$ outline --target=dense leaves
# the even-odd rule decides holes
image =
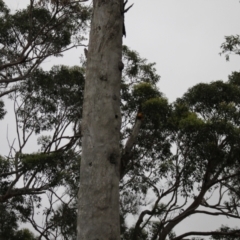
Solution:
[[[62,124],[77,122],[81,117],[83,93],[83,86],[84,80],[82,68],[76,67],[69,68],[62,66],[57,66],[52,68],[49,72],[45,72],[42,70],[35,71],[32,77],[26,79],[22,84],[18,86],[20,92],[11,96],[17,101],[18,97],[25,104],[18,108],[17,115],[19,118],[19,124],[24,123],[25,130],[34,129],[35,133],[39,133],[41,131],[51,130]]]
[[[240,55],[240,36],[238,35],[230,35],[232,36],[227,36],[225,37],[225,41],[221,46],[222,50],[221,54],[225,54],[226,60],[228,61],[230,57],[230,54],[235,54]]]
[[[18,220],[16,214],[8,208],[7,204],[0,204],[0,209],[1,213],[0,218],[0,239],[4,239],[9,240],[13,238],[18,227],[17,220]]]
[[[240,136],[239,112],[240,108],[240,74],[234,71],[227,82],[218,81],[207,84],[199,84],[189,89],[183,97],[170,104],[157,85],[160,78],[157,74],[153,63],[149,63],[135,52],[124,46],[123,51],[123,61],[125,65],[123,72],[121,95],[122,125],[121,132],[122,162],[124,171],[120,185],[121,203],[120,201],[122,239],[180,239],[192,234],[186,232],[184,236],[178,236],[173,232],[176,225],[192,215],[198,213],[239,218],[240,180],[239,144]],[[76,199],[80,176],[79,175],[81,146],[81,124],[85,68],[76,67],[54,66],[49,72],[39,68],[26,77],[24,81],[13,86],[15,91],[11,93],[17,124],[17,143],[12,144],[9,156],[0,156],[0,200],[6,214],[0,221],[2,234],[7,232],[13,236],[17,230],[17,223],[22,221],[31,223],[42,239],[76,239]],[[36,24],[43,24],[49,17],[46,9],[36,8]],[[38,136],[39,149],[30,153],[25,150],[33,134]],[[36,222],[36,215],[41,211],[44,224],[40,227]],[[25,10],[18,13],[10,18],[26,17]],[[215,193],[218,199],[216,203],[210,204],[211,195]],[[49,40],[53,48],[59,44],[57,38]],[[130,217],[135,217],[134,224],[130,227],[127,223]],[[25,31],[30,26],[18,26],[19,31]],[[12,227],[8,229],[9,225],[3,225],[4,222],[12,221]],[[29,234],[24,229],[18,236]],[[42,200],[49,202],[42,207]],[[36,34],[37,30],[33,28],[31,34]],[[38,36],[41,41],[47,41],[42,34],[42,39]],[[68,37],[63,37],[68,45]],[[4,115],[3,109],[0,116]],[[9,14],[5,8],[5,14]],[[220,229],[220,233],[226,230]]]
[[[164,98],[143,100],[143,106],[148,105],[145,110],[147,114],[143,121],[134,153],[138,156],[137,160],[123,181],[122,210],[126,215],[134,215],[138,217],[132,239],[140,239],[143,228],[147,233],[146,239],[165,239],[176,224],[193,214],[202,213],[213,215],[223,215],[239,219],[239,201],[240,197],[239,186],[240,167],[239,156],[240,127],[239,122],[240,97],[239,86],[239,73],[235,72],[229,78],[228,82],[217,81],[209,84],[199,84],[188,90],[186,94],[170,106]],[[152,113],[160,122],[152,128],[151,122],[154,118],[148,118]],[[209,202],[213,193],[219,198],[216,203],[210,204]],[[155,222],[157,234],[153,237],[152,218]],[[176,236],[172,238],[177,240],[187,236],[191,236],[191,232],[181,236]],[[137,153],[140,146],[148,146],[139,151],[143,155]],[[136,94],[142,86],[136,85]],[[164,201],[166,195],[170,198],[169,202]],[[145,130],[146,125],[146,132],[143,140],[141,137]],[[140,100],[145,98],[142,91]],[[144,196],[152,195],[151,200]],[[163,151],[164,144],[169,147]],[[151,137],[151,128],[155,134]],[[210,231],[202,235],[211,235]],[[196,231],[196,236],[202,233]],[[226,194],[228,200],[223,199]],[[151,108],[152,103],[157,104]],[[161,156],[156,154],[161,152]],[[139,103],[139,99],[135,96]]]
[[[79,148],[76,147],[80,137],[80,122],[81,116],[84,76],[83,68],[75,67],[70,68],[62,66],[58,66],[47,72],[40,69],[35,71],[33,75],[20,84],[17,85],[18,91],[11,94],[11,99],[14,101],[17,124],[17,129],[18,149],[14,146],[10,151],[9,157],[0,157],[0,200],[4,205],[7,200],[9,206],[13,209],[14,216],[20,216],[21,221],[27,221],[31,223],[36,230],[41,232],[42,228],[35,224],[35,211],[45,211],[46,230],[42,237],[47,237],[51,232],[58,231],[57,229],[68,229],[69,226],[63,227],[64,223],[55,220],[60,216],[65,217],[66,213],[60,214],[60,210],[53,212],[50,210],[56,201],[53,196],[58,196],[57,203],[61,198],[57,192],[57,188],[65,186],[64,194],[68,195],[68,199],[76,199],[77,190],[79,183],[79,171],[80,167]],[[42,135],[37,139],[40,146],[39,152],[25,153],[25,147],[33,133]],[[50,207],[41,206],[42,197],[37,194],[42,194],[49,190],[48,196],[50,203]],[[69,230],[61,230],[65,235],[69,235]],[[70,211],[71,205],[65,204],[68,210],[63,211]],[[48,135],[43,135],[47,131]],[[77,211],[74,206],[73,211]]]
[[[4,116],[6,113],[5,109],[4,108],[4,102],[0,100],[0,120],[4,118]]]
[[[1,44],[0,49],[0,68],[1,72],[0,79],[0,84],[3,89],[1,96],[15,90],[17,88],[9,89],[7,88],[9,83],[24,80],[32,74],[47,57],[51,56],[61,56],[62,53],[67,50],[81,45],[84,39],[84,35],[90,15],[90,10],[76,2],[71,4],[70,3],[63,6],[56,4],[38,5],[31,1],[29,6],[25,9],[19,10],[12,14],[4,4],[2,0],[0,2],[0,26],[1,30],[0,35],[0,40]]]

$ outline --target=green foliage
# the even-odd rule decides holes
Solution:
[[[240,55],[240,36],[238,35],[232,35],[230,36],[225,36],[225,42],[221,45],[222,51],[220,54],[225,54],[226,60],[229,61],[229,55],[233,53],[234,54]]]
[[[145,101],[152,98],[159,97],[161,95],[157,89],[153,87],[150,83],[143,82],[134,86],[133,93],[132,93],[134,98],[136,99],[136,104],[141,105]]]
[[[212,177],[216,174],[223,174],[223,169],[229,171],[240,165],[237,160],[240,153],[239,148],[237,143],[240,139],[239,111],[238,110],[240,106],[240,88],[231,82],[223,83],[222,81],[218,81],[208,84],[199,84],[188,90],[188,91],[182,98],[177,100],[174,107],[173,116],[171,121],[176,133],[175,139],[181,144],[182,148],[189,148],[186,157],[185,155],[186,166],[183,170],[185,181],[184,187],[187,192],[192,190],[193,183],[202,182],[202,172],[209,169]]]
[[[74,205],[72,205],[62,204],[57,210],[55,214],[52,218],[51,221],[54,225],[54,227],[59,228],[62,236],[64,236],[65,239],[74,240],[78,237],[76,235],[77,223],[77,208],[76,204]]]
[[[0,101],[0,120],[3,119],[6,113],[6,111],[4,109],[4,103],[1,99]]]
[[[239,175],[240,164],[239,159],[240,124],[239,120],[240,98],[240,74],[236,72],[231,75],[228,82],[217,81],[209,84],[199,84],[188,90],[186,94],[171,105],[156,86],[159,80],[154,65],[141,58],[136,52],[124,46],[123,51],[123,61],[125,65],[123,72],[121,95],[122,125],[121,132],[122,136],[121,143],[124,152],[124,146],[138,120],[137,113],[142,112],[141,126],[127,165],[127,174],[120,184],[121,206],[121,221],[122,239],[131,239],[136,229],[127,227],[124,222],[129,214],[138,215],[147,205],[149,217],[144,217],[140,226],[144,229],[138,229],[138,239],[153,239],[160,233],[164,232],[165,227],[181,214],[186,214],[183,220],[190,215],[185,206],[178,203],[178,197],[182,196],[188,202],[195,201],[192,195],[205,194],[212,191],[223,186],[228,189],[229,199],[220,209],[224,212],[228,207],[231,214],[238,215],[240,182]],[[23,82],[19,83],[15,86],[18,90],[10,95],[14,102],[18,131],[19,151],[12,149],[12,155],[0,158],[0,195],[2,201],[8,200],[9,211],[5,214],[9,222],[30,221],[30,217],[34,210],[41,208],[41,196],[36,195],[46,191],[49,197],[50,207],[44,208],[43,213],[46,223],[46,236],[55,232],[59,233],[66,239],[76,239],[76,199],[80,178],[79,174],[81,145],[80,136],[80,125],[82,114],[84,79],[84,69],[77,67],[55,66],[50,71],[36,70]],[[24,153],[25,145],[32,133],[38,134],[39,153]],[[23,180],[25,188],[21,189],[12,184],[16,172]],[[42,24],[49,17],[47,11],[41,13],[39,8],[36,21]],[[57,195],[57,187],[64,187],[64,192],[67,196],[67,200]],[[152,203],[147,203],[145,196],[150,193],[153,197]],[[175,238],[171,228],[166,235],[170,240]],[[63,201],[57,207],[53,207],[55,198]],[[18,225],[10,231],[6,230],[14,235]],[[24,31],[27,26],[19,26],[19,31]],[[26,237],[28,232],[24,231],[18,234]],[[25,13],[20,12],[15,17],[23,17]],[[168,204],[162,196],[171,199]],[[201,201],[194,205],[203,206]],[[3,218],[0,222],[4,227]],[[9,191],[12,195],[7,196]]]
[[[151,216],[145,218],[141,224],[147,232],[153,233],[155,228],[160,234],[164,229],[164,218],[170,218],[174,223],[174,218],[185,213],[187,218],[189,213],[183,209],[184,203],[181,207],[173,201],[177,201],[180,194],[186,201],[197,201],[195,196],[202,193],[211,195],[217,188],[223,194],[221,189],[225,189],[228,194],[228,199],[227,203],[220,201],[215,210],[224,209],[224,214],[232,214],[239,216],[240,164],[239,159],[240,124],[239,120],[240,98],[239,85],[240,77],[239,73],[235,72],[229,77],[229,82],[216,81],[209,84],[198,84],[187,91],[182,98],[177,99],[175,103],[169,105],[166,99],[160,94],[154,96],[156,89],[147,83],[140,84],[133,87],[134,98],[130,100],[141,106],[140,110],[145,114],[138,137],[138,141],[133,152],[135,161],[132,168],[128,172],[122,193],[121,200],[123,204],[122,211],[126,215],[130,213],[134,215],[145,206],[145,196],[151,189],[156,195],[156,202],[171,189],[175,189],[173,195],[169,194],[175,209],[174,215],[169,205],[164,205],[160,215],[158,209],[159,204],[151,206],[152,211],[147,213]],[[200,206],[208,206],[204,203],[200,202]],[[163,180],[164,186],[159,188]],[[151,239],[149,234],[145,239]],[[147,221],[148,218],[153,220]]]
[[[156,74],[155,63],[147,63],[146,59],[142,59],[136,51],[130,50],[127,46],[123,46],[123,52],[125,68],[124,69],[123,78],[127,78],[131,81],[132,78],[133,82],[134,83],[139,82],[137,83],[145,82],[150,83],[155,85],[159,80],[160,78],[158,74]],[[141,78],[138,77],[141,76]]]
[[[35,4],[34,1],[30,1],[30,5],[25,9],[18,10],[14,13],[10,13],[9,9],[4,4],[2,0],[0,2],[0,40],[1,44],[0,49],[0,71],[1,69],[0,84],[3,89],[1,94],[4,95],[8,93],[11,89],[7,89],[9,83],[20,81],[30,77],[44,60],[50,56],[62,56],[63,51],[79,46],[84,39],[84,35],[88,27],[87,23],[90,18],[91,13],[89,9],[78,2],[61,6],[59,4],[53,5],[52,4],[40,5]],[[12,91],[16,89],[11,88]],[[6,92],[3,92],[5,88]]]
[[[89,19],[89,13],[85,10],[87,9],[79,5],[75,5],[75,7],[71,6],[66,7],[61,9],[63,18],[60,20],[57,15],[60,13],[60,9],[55,9],[56,12],[53,12],[45,7],[41,7],[29,6],[25,9],[19,10],[14,14],[9,14],[9,10],[5,7],[1,7],[1,10],[4,15],[1,18],[1,29],[6,30],[1,33],[0,38],[2,43],[6,43],[9,48],[9,51],[4,53],[9,56],[9,54],[13,55],[19,53],[10,51],[12,45],[18,43],[18,39],[13,35],[12,27],[18,34],[20,40],[24,36],[29,38],[28,40],[36,42],[36,47],[43,45],[50,45],[51,47],[44,53],[46,54],[50,53],[57,54],[59,53],[60,49],[69,45],[73,39],[71,39],[72,36],[84,30],[85,21]],[[47,28],[43,27],[48,24]]]
[[[22,230],[18,230],[15,235],[14,239],[11,240],[35,240],[38,238],[35,238],[34,234],[27,229],[20,229]]]
[[[14,211],[11,211],[11,209],[9,209],[7,204],[4,204],[0,203],[0,213],[1,211],[0,218],[0,239],[11,240],[12,240],[18,227],[17,220],[18,220],[17,216]]]
[[[125,139],[128,138],[136,121],[137,112],[141,112],[143,116],[141,126],[135,146],[132,150],[131,161],[128,167],[126,178],[122,182],[120,186],[121,208],[122,218],[124,219],[129,214],[137,214],[140,206],[144,205],[144,199],[150,188],[152,183],[157,183],[163,175],[159,175],[159,172],[166,172],[169,167],[167,161],[165,167],[158,168],[167,157],[171,155],[170,152],[169,132],[167,128],[168,122],[168,118],[171,113],[171,107],[167,100],[156,86],[160,78],[157,74],[153,64],[147,63],[145,59],[141,59],[137,53],[124,46],[123,51],[123,58],[125,66],[123,71],[122,92],[122,104],[121,108],[122,112],[122,136],[123,146]],[[127,229],[123,227],[124,231],[121,239],[131,239],[134,233],[134,229]],[[148,231],[143,230],[139,232],[139,239],[148,239]],[[152,176],[150,180],[145,175],[151,172]],[[126,179],[130,179],[128,184]]]
[[[234,85],[238,87],[240,86],[240,72],[232,72],[232,74],[228,76],[229,80],[229,83]]]
[[[31,214],[41,207],[42,198],[36,194],[42,194],[48,190],[55,192],[58,187],[64,187],[67,195],[71,198],[76,198],[77,191],[79,184],[80,157],[76,145],[79,139],[79,119],[81,118],[83,89],[84,82],[83,69],[76,67],[70,67],[58,66],[47,72],[40,69],[22,83],[17,85],[19,90],[10,96],[15,103],[15,112],[17,121],[18,133],[22,132],[23,138],[19,139],[20,148],[19,152],[14,152],[7,157],[0,157],[0,200],[4,202],[7,200],[15,215],[21,217],[17,220],[25,221],[29,221]],[[72,217],[76,216],[76,205],[66,206],[63,214],[60,206],[55,213],[48,209],[45,210],[47,218],[53,225],[46,233],[60,229],[63,235],[74,235],[76,223],[67,224],[69,218],[65,218],[67,212],[75,213]],[[27,141],[33,132],[37,134],[41,134],[46,130],[53,130],[47,135],[41,135],[38,140],[38,144],[42,147],[39,152],[26,154],[23,150]],[[23,188],[16,186],[13,182],[13,177],[16,172],[22,179]],[[66,131],[70,126],[71,134],[65,136]]]
[[[59,124],[67,121],[70,122],[76,122],[81,117],[83,96],[84,78],[83,73],[83,69],[76,67],[69,68],[64,66],[54,66],[48,73],[40,69],[34,72],[32,76],[18,86],[19,90],[18,95],[12,95],[12,99],[20,98],[20,100],[25,104],[18,108],[17,113],[19,126],[23,124],[26,130],[34,129],[35,133],[40,133],[40,131],[44,131],[51,130]]]
[[[143,111],[145,116],[146,116],[146,121],[148,121],[152,123],[155,128],[159,128],[166,124],[168,116],[169,116],[171,110],[170,109],[167,99],[159,97],[157,98],[151,98],[143,103],[142,106]]]
[[[129,228],[131,229],[126,229],[126,230],[121,236],[121,240],[130,240],[135,238],[133,238],[134,234],[134,228]],[[138,235],[138,240],[146,240],[148,236],[147,232],[144,230],[142,230]]]
[[[41,176],[45,176],[45,179],[47,179],[48,185],[50,187],[61,185],[63,180],[64,173],[63,169],[67,169],[70,164],[69,159],[70,157],[74,157],[74,154],[70,152],[66,152],[62,153],[60,152],[58,153],[50,153],[22,154],[19,156],[22,163],[22,171],[26,171],[25,178],[27,179],[35,172],[37,172],[37,175]]]
[[[36,240],[32,232],[31,233],[28,229],[24,229],[18,230],[18,223],[21,219],[18,215],[15,209],[11,207],[11,204],[7,203],[0,203],[0,213],[1,211],[0,218],[0,239],[9,240]],[[15,207],[16,209],[17,202],[15,202]]]
[[[169,154],[169,144],[166,136],[166,132],[159,128],[165,126],[167,117],[170,112],[170,106],[165,98],[164,98],[162,93],[157,89],[156,85],[160,78],[156,73],[156,69],[154,67],[155,63],[147,63],[146,59],[142,59],[137,52],[131,50],[125,46],[123,48],[123,58],[125,66],[123,73],[122,90],[122,104],[121,108],[122,112],[123,126],[126,122],[126,128],[123,128],[122,132],[123,136],[123,140],[128,137],[135,122],[136,116],[139,111],[143,113],[143,119],[140,132],[139,133],[137,146],[133,150],[133,161],[137,161],[139,157],[145,162],[140,165],[145,167],[148,171],[153,163],[149,164],[149,158],[154,159],[158,158],[162,159]],[[145,159],[142,158],[141,153],[146,152]],[[132,174],[136,174],[137,168],[132,170]],[[143,183],[142,186],[145,185],[144,181],[139,181]],[[137,184],[135,189],[138,189]],[[154,144],[152,140],[152,139],[154,139]],[[162,140],[166,138],[166,141]]]
[[[124,67],[122,75],[121,98],[122,102],[122,108],[123,112],[128,110],[128,106],[132,108],[136,110],[141,102],[141,91],[144,91],[145,97],[145,101],[150,96],[146,94],[152,94],[156,97],[162,94],[156,89],[156,85],[160,78],[160,76],[156,73],[156,69],[154,67],[155,63],[147,63],[147,59],[142,59],[136,51],[130,50],[127,46],[123,46],[123,59]],[[133,94],[136,94],[136,99],[134,98]],[[136,84],[140,84],[137,88]],[[130,100],[136,100],[133,102]]]
[[[240,94],[240,90],[238,86],[234,84],[224,83],[221,81],[217,81],[210,84],[199,84],[195,86],[195,87],[191,89],[184,95],[183,100],[187,101],[192,110],[202,115],[206,118],[209,117],[214,118],[226,118],[227,114],[225,112],[226,110],[231,111],[234,103],[239,103],[240,99],[239,92]]]

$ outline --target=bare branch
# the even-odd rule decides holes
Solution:
[[[197,232],[192,231],[192,232],[185,233],[179,236],[172,239],[173,240],[180,240],[184,238],[184,237],[191,236],[191,235],[194,236],[194,235],[197,236],[209,236],[213,235],[214,237],[214,235],[229,236],[239,237],[240,235],[240,230],[234,230],[230,232],[221,232],[217,231],[207,232],[199,232],[195,231]]]

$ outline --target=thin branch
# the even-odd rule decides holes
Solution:
[[[210,235],[217,236],[215,235],[228,236],[239,237],[240,235],[240,230],[234,230],[230,232],[221,232],[217,231],[207,232],[199,232],[195,231],[197,232],[192,231],[192,232],[185,233],[179,236],[172,239],[173,240],[180,240],[184,238],[185,237],[193,235],[198,236],[212,236]]]
[[[14,88],[4,92],[0,93],[0,97],[2,97],[12,92],[14,92],[18,90],[18,88],[16,87]]]
[[[120,180],[121,179],[122,179],[125,174],[126,167],[128,164],[131,158],[132,149],[135,144],[136,144],[138,135],[139,133],[142,122],[142,119],[140,118],[136,118],[136,119],[132,132],[129,137],[125,145],[125,146],[121,159]]]
[[[198,210],[193,212],[194,214],[198,214],[199,213],[208,215],[219,216],[219,215],[233,218],[240,219],[240,217],[235,215],[224,212],[211,212]]]

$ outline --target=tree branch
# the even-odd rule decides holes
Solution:
[[[126,173],[125,171],[128,164],[129,163],[132,156],[132,149],[135,144],[136,144],[138,135],[139,133],[142,122],[142,118],[136,118],[135,124],[133,128],[132,132],[129,137],[126,143],[121,159],[121,160],[120,179],[124,178],[123,177]]]
[[[30,195],[41,194],[45,193],[45,190],[50,186],[46,185],[45,186],[38,188],[25,189],[27,188],[12,189],[11,191],[7,192],[8,193],[4,195],[0,195],[0,202],[5,202],[9,199],[16,196],[26,195]]]
[[[198,236],[208,236],[212,235],[215,236],[213,235],[230,236],[239,237],[240,235],[240,230],[234,230],[230,232],[220,232],[216,231],[208,232],[199,232],[195,231],[197,232],[192,231],[192,232],[185,233],[179,236],[172,239],[173,240],[180,240],[187,236],[195,235]]]

